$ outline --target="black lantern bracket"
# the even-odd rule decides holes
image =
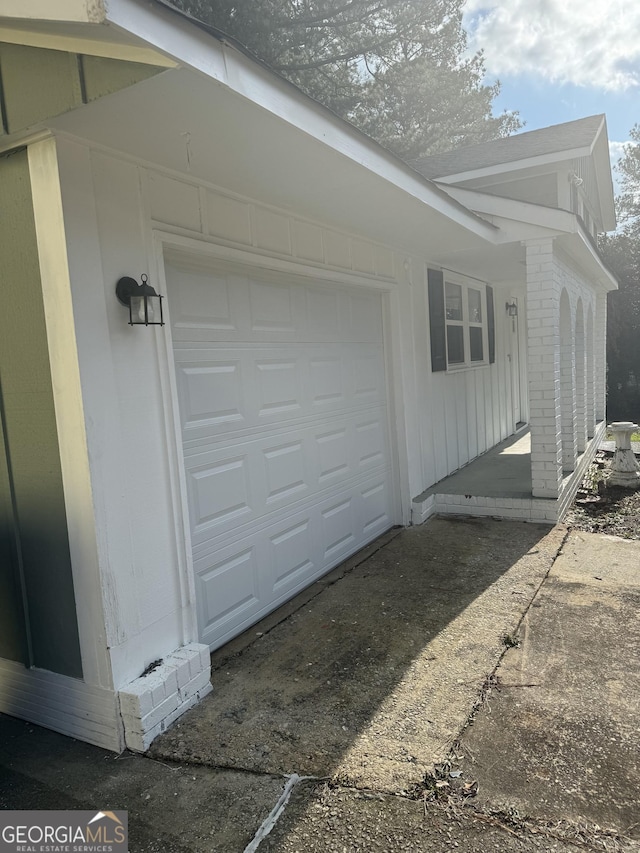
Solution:
[[[162,302],[163,296],[156,293],[155,289],[148,283],[148,278],[147,274],[142,274],[140,284],[134,278],[127,276],[120,278],[116,285],[116,296],[120,303],[129,309],[129,325],[164,325]]]

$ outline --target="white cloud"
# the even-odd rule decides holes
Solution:
[[[467,0],[465,8],[465,25],[469,34],[469,45],[474,51],[484,47],[487,71],[493,76],[533,73],[551,82],[575,84],[610,91],[621,91],[640,86],[640,3],[636,0],[508,0]]]
[[[609,140],[609,149],[610,159],[612,167],[616,164],[619,159],[625,154],[625,146],[631,143],[630,139],[622,142]]]

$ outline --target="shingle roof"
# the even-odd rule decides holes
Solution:
[[[600,114],[475,145],[412,161],[410,165],[427,178],[433,179],[531,158],[578,148],[588,147],[592,144],[603,121],[605,115]]]

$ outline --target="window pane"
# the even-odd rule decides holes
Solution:
[[[481,291],[469,288],[468,293],[469,321],[473,323],[482,323]]]
[[[447,320],[462,320],[462,287],[459,285],[448,283],[446,285],[446,316]]]
[[[464,330],[462,326],[447,326],[447,354],[448,364],[457,364],[464,363]]]
[[[478,327],[469,327],[470,341],[470,357],[472,362],[483,361],[483,341],[482,328]]]

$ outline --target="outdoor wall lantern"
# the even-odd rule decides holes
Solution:
[[[508,303],[507,301],[506,306],[506,310],[509,317],[518,317],[518,307],[516,302]]]
[[[164,325],[162,305],[163,296],[157,294],[154,288],[148,284],[148,278],[146,274],[142,274],[140,284],[134,279],[130,277],[121,277],[116,284],[116,295],[121,304],[129,308],[129,325]]]

